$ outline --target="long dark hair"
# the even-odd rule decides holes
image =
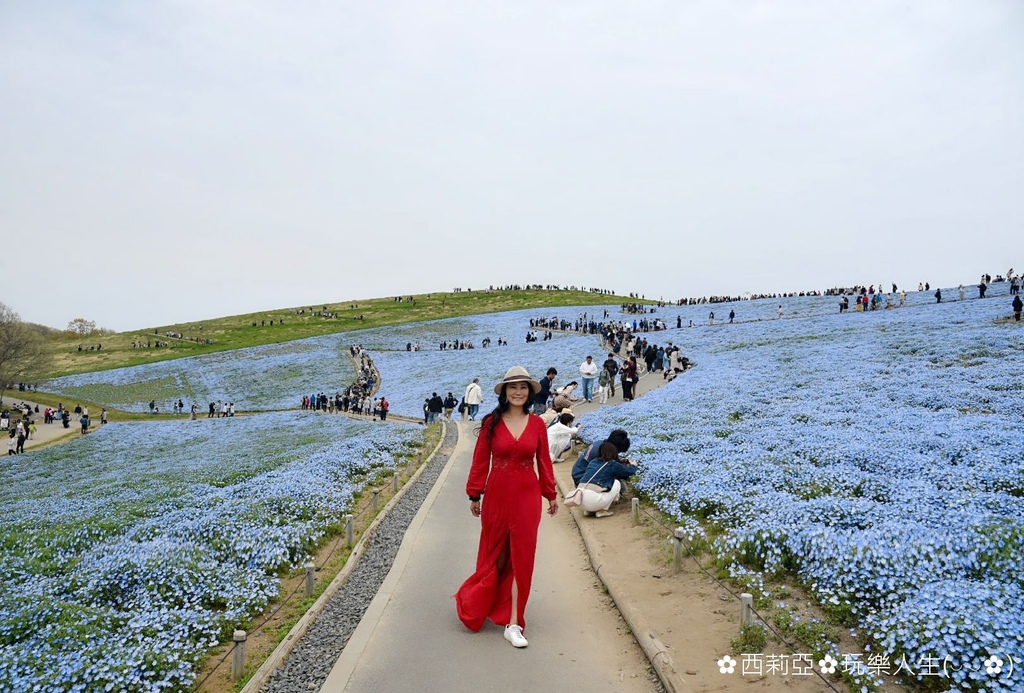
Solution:
[[[505,383],[502,387],[498,397],[498,404],[492,412],[485,416],[481,427],[488,426],[488,434],[493,437],[494,431],[502,414],[509,410],[511,405],[506,395],[506,390],[508,383]],[[523,405],[523,412],[528,415],[531,413],[531,402],[534,391],[530,388],[531,396]]]

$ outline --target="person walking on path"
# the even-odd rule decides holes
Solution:
[[[634,386],[638,379],[638,369],[635,356],[631,356],[627,361],[623,363],[621,370],[621,378],[623,393],[623,401],[632,401],[634,398]]]
[[[448,422],[452,420],[453,413],[458,404],[458,402],[450,390],[444,400],[444,410],[445,418]]]
[[[937,304],[942,302],[942,297],[941,288],[938,288],[935,293],[934,296],[936,299]]]
[[[389,411],[390,405],[389,401],[383,396],[382,396],[379,403],[380,421],[385,421],[387,417]]]
[[[467,408],[469,420],[474,420],[479,411],[479,407],[483,400],[482,391],[479,385],[479,378],[474,378],[471,384],[467,387],[464,398]]]
[[[599,403],[603,405],[608,403],[609,389],[614,381],[614,377],[605,366],[601,371],[598,380]]]
[[[1014,316],[1015,321],[1019,322],[1021,318],[1022,308],[1024,308],[1024,303],[1019,295],[1015,295],[1013,300],[1012,305]]]
[[[599,369],[592,356],[588,355],[580,367],[580,372],[582,377],[583,395],[583,399],[587,402],[592,402],[594,391],[594,385],[599,374]]]
[[[504,636],[514,647],[521,648],[529,645],[524,635],[526,606],[531,589],[541,511],[540,498],[547,499],[549,516],[557,515],[558,505],[546,429],[540,418],[530,413],[530,403],[541,387],[522,366],[511,367],[494,389],[499,405],[483,419],[466,488],[472,516],[481,518],[481,531],[475,573],[464,582],[455,596],[459,618],[471,631],[478,632],[489,617],[497,625],[505,625]],[[486,503],[480,500],[486,493]]]
[[[427,421],[428,424],[435,423],[441,416],[444,406],[443,400],[437,392],[433,392],[431,397],[427,401],[428,416]]]
[[[615,395],[615,379],[619,369],[618,363],[615,359],[613,354],[609,352],[607,360],[603,364],[603,368],[608,370],[611,376],[609,395],[613,398]]]

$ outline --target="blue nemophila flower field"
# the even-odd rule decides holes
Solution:
[[[462,391],[473,376],[479,375],[483,382],[496,382],[510,365],[527,362],[532,370],[548,368],[546,353],[557,359],[558,351],[545,348],[553,342],[525,344],[530,318],[542,316],[574,319],[582,313],[601,315],[605,307],[590,306],[581,308],[553,308],[508,312],[361,330],[156,363],[57,378],[43,384],[42,389],[68,398],[70,405],[77,398],[133,411],[148,411],[151,400],[166,414],[179,398],[189,407],[194,401],[203,411],[209,402],[230,401],[243,411],[263,411],[298,408],[303,394],[339,392],[354,380],[354,371],[348,356],[348,348],[357,343],[370,351],[388,382],[385,394],[400,413],[418,416],[423,398],[433,392]],[[572,355],[567,363],[576,359],[574,373],[587,349],[596,349],[596,338],[577,338],[578,352],[560,341]],[[473,341],[475,349],[439,353],[440,342]],[[408,343],[419,344],[423,350],[409,355],[405,350]],[[498,338],[508,341],[510,347],[497,347]],[[480,348],[485,337],[492,341],[488,349]]]
[[[1022,411],[1024,332],[1007,318],[1009,300],[999,297],[868,313],[777,320],[684,331],[680,340],[698,367],[635,402],[587,416],[590,436],[620,425],[630,430],[642,471],[639,486],[667,513],[685,519],[692,532],[695,518],[724,530],[713,546],[719,553],[766,574],[796,571],[833,616],[859,627],[878,651],[911,664],[949,657],[951,684],[981,690],[1020,690],[1020,673],[989,675],[981,664],[989,655],[1024,657],[1024,617],[1020,612],[1024,571],[1024,428]]]
[[[396,459],[420,434],[415,428],[401,425],[377,426],[344,418],[293,413],[193,422],[171,422],[110,425],[74,442],[12,458],[0,473],[0,670],[0,690],[189,690],[195,667],[211,646],[263,609],[279,590],[279,571],[305,562],[316,543],[342,519],[362,478],[374,469],[394,466]]]
[[[92,401],[130,411],[149,411],[148,403],[154,400],[162,412],[170,412],[174,403],[180,398],[187,407],[196,402],[202,412],[210,402],[232,401],[239,410],[256,411],[297,408],[303,394],[344,388],[354,380],[354,368],[347,354],[352,339],[345,333],[330,335],[130,367],[56,378],[43,384],[42,389],[68,398]]]
[[[944,289],[945,303],[936,307],[930,294],[911,292],[905,309],[836,315],[837,298],[804,297],[657,309],[671,329],[646,335],[653,343],[679,343],[698,367],[637,401],[583,417],[590,437],[620,424],[630,429],[642,471],[640,486],[696,538],[710,522],[721,529],[713,548],[734,561],[733,572],[755,586],[765,574],[795,571],[832,615],[856,627],[873,651],[914,664],[948,656],[953,685],[980,690],[1012,690],[1015,682],[980,666],[987,656],[1024,656],[1024,619],[1021,615],[1024,535],[1024,421],[1020,413],[1022,328],[1010,322],[1006,285],[993,285],[990,299],[956,302],[956,289]],[[196,664],[211,644],[268,603],[278,589],[277,571],[300,562],[344,512],[363,473],[387,465],[417,436],[412,429],[295,412],[210,421],[112,425],[69,444],[13,458],[0,478],[0,690],[188,690]],[[395,412],[419,416],[424,397],[451,390],[460,397],[473,376],[482,379],[485,412],[495,401],[490,389],[510,365],[524,365],[538,378],[552,365],[560,370],[556,385],[578,377],[579,364],[588,353],[602,360],[596,336],[557,335],[550,341],[525,343],[530,318],[602,313],[605,306],[514,312],[364,331],[56,380],[60,392],[138,410],[155,398],[165,412],[174,399],[229,399],[244,409],[296,408],[300,394],[343,387],[353,376],[345,351],[353,343],[369,348],[383,376],[383,390]],[[470,339],[477,349],[441,352],[437,342]],[[419,342],[424,351],[404,352],[406,342]],[[731,308],[741,323],[723,325]]]

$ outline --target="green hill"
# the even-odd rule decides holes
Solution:
[[[635,302],[633,298],[576,290],[525,289],[423,294],[403,297],[401,302],[394,297],[367,299],[285,308],[187,323],[149,327],[101,336],[66,338],[52,341],[53,361],[47,377],[104,370],[309,337],[381,326],[522,309]]]

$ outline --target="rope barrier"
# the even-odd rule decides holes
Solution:
[[[220,660],[207,674],[199,683],[194,686],[194,690],[200,689],[206,682],[219,668],[233,651],[237,645],[233,644],[232,645]]]

